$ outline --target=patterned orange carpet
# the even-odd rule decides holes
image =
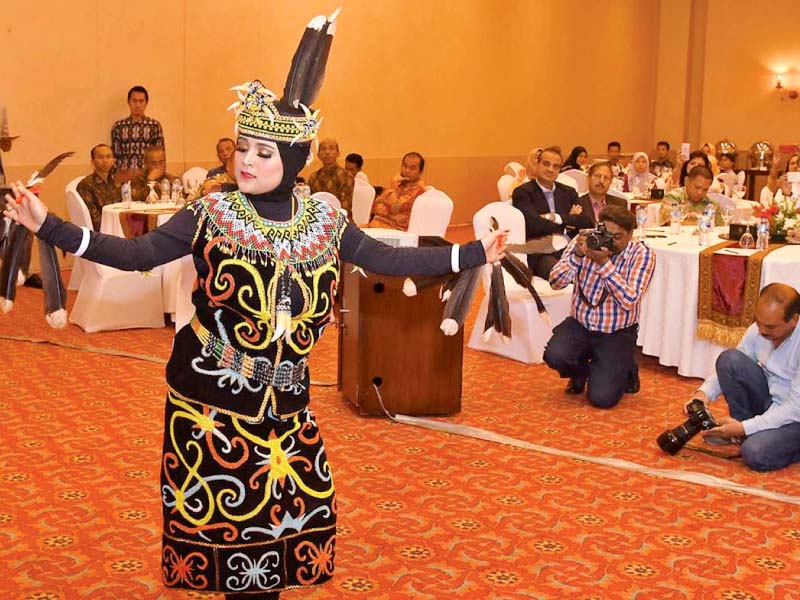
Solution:
[[[448,599],[701,599],[728,600],[800,598],[800,506],[793,504],[420,428],[357,415],[333,387],[314,387],[312,397],[333,466],[340,508],[336,576],[332,582],[310,592],[287,592],[284,598]],[[0,483],[0,598],[35,600],[88,599],[222,598],[216,595],[169,591],[160,582],[160,506],[158,482],[164,388],[162,364],[0,338],[1,434]],[[564,382],[542,365],[529,366],[465,348],[463,411],[448,421],[476,426],[528,442],[587,455],[626,459],[648,467],[708,474],[757,488],[800,497],[798,466],[768,475],[750,472],[741,463],[687,450],[675,457],[663,456],[653,441],[659,432],[681,421],[680,404],[698,385],[649,358],[642,358],[642,391],[608,412],[590,408],[583,399],[563,395]],[[172,329],[86,334],[74,326],[55,332],[44,323],[40,291],[21,288],[14,312],[0,318],[0,336],[23,336],[112,349],[166,358],[171,347]],[[336,380],[336,330],[328,331],[311,361],[314,380]]]

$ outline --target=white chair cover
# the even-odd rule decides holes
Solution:
[[[453,201],[443,192],[428,187],[426,191],[416,198],[413,204],[409,220],[408,232],[423,236],[437,236],[444,237],[453,211]]]
[[[535,302],[528,291],[517,284],[507,272],[503,272],[512,325],[512,336],[510,342],[504,343],[496,333],[492,333],[487,341],[483,339],[485,321],[488,310],[491,264],[484,267],[483,283],[485,294],[480,306],[468,345],[472,349],[490,352],[529,364],[541,363],[545,346],[552,334],[552,329],[567,317],[570,311],[572,286],[559,290],[553,290],[545,279],[534,277],[533,284],[546,307],[551,323],[547,322],[538,312]],[[490,218],[494,217],[501,228],[509,229],[507,243],[525,243],[525,224],[523,214],[509,203],[495,202],[482,207],[472,218],[476,238],[482,237],[490,229]],[[515,254],[517,258],[526,263],[526,255]]]
[[[577,191],[579,195],[584,194],[588,192],[588,184],[587,175],[582,170],[576,169],[571,169],[564,172],[563,174],[572,178],[576,183],[578,187]]]
[[[498,179],[497,186],[499,200],[503,202],[507,202],[511,200],[513,189],[512,191],[512,186],[515,180],[513,176],[508,174],[504,174]]]
[[[77,177],[73,179],[66,185],[65,189],[65,193],[71,191],[77,191],[77,186],[81,180],[86,177],[83,175]]]
[[[556,181],[572,188],[579,194],[579,188],[578,184],[575,179],[568,175],[564,173],[560,173],[557,178]]]
[[[86,260],[78,259],[82,264],[82,274],[79,290],[69,320],[89,333],[100,331],[144,327],[159,328],[164,326],[161,275],[161,267],[147,273],[135,272],[128,272],[97,264]],[[70,191],[67,195],[67,207],[72,223],[92,230],[91,218],[85,204],[76,192]]]
[[[376,194],[376,190],[363,179],[357,178],[354,181],[354,185],[352,201],[352,221],[357,225],[363,225],[369,222],[372,207]]]
[[[338,210],[341,210],[341,203],[339,199],[331,193],[322,191],[311,194],[311,197],[326,202]]]
[[[622,200],[626,201],[627,206],[630,210],[631,202],[631,198],[626,195],[625,193],[620,191],[613,188],[608,188],[607,195],[622,199]]]
[[[202,183],[206,178],[208,170],[202,167],[196,166],[198,167],[193,167],[184,172],[181,178],[184,190],[193,190],[197,185]]]
[[[358,171],[360,172],[356,173],[355,178],[356,181],[360,180],[365,182],[365,183],[369,184],[369,180],[367,174],[362,171]]]
[[[520,176],[525,173],[525,167],[521,164],[517,162],[513,161],[507,164],[504,168],[504,173],[513,177],[516,178]]]
[[[769,206],[772,203],[774,196],[773,192],[766,185],[762,187],[759,198],[760,203],[765,206]]]
[[[75,225],[87,227],[88,229],[93,230],[93,226],[90,215],[84,201],[78,193],[76,188],[77,184],[82,178],[78,178],[68,184],[65,189],[66,195],[66,206],[70,221]],[[79,290],[84,270],[84,259],[77,257],[73,257],[73,265],[67,289],[70,290]],[[74,182],[75,186],[71,187]]]

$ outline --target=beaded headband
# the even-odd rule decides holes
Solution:
[[[261,139],[291,144],[309,142],[316,139],[322,119],[320,119],[318,110],[313,112],[302,103],[297,103],[303,114],[287,115],[281,113],[277,105],[277,96],[271,91],[264,87],[260,81],[255,80],[232,88],[239,93],[239,100],[230,106],[228,110],[235,109],[236,119],[235,133]]]

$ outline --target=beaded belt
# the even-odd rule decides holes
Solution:
[[[202,325],[195,315],[191,321],[191,326],[197,337],[203,345],[205,353],[216,358],[218,366],[237,372],[247,378],[284,391],[289,390],[304,379],[307,369],[307,358],[303,357],[295,364],[287,360],[280,362],[276,368],[269,359],[262,357],[253,357],[235,348],[229,343],[214,334]]]

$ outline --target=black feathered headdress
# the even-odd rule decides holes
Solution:
[[[330,17],[316,16],[308,24],[293,58],[281,100],[257,79],[233,88],[239,95],[239,101],[228,107],[237,111],[236,132],[252,137],[290,144],[307,143],[316,138],[321,121],[318,111],[312,111],[310,107],[317,97],[324,79],[326,65],[336,27],[335,22],[339,8]]]

